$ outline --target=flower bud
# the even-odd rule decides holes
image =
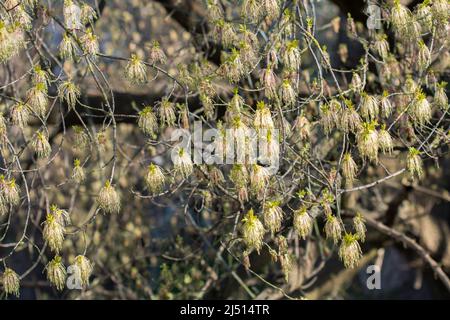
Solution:
[[[263,244],[263,239],[265,231],[263,225],[258,218],[254,213],[253,209],[250,209],[246,215],[243,219],[242,234],[244,242],[249,250],[257,249],[258,254]]]
[[[358,242],[358,236],[351,234],[345,234],[344,238],[342,239],[341,244],[339,250],[339,256],[343,263],[346,268],[355,268],[358,264],[362,256],[361,248]]]
[[[379,144],[378,139],[378,134],[375,129],[376,123],[372,122],[370,123],[364,123],[362,128],[357,136],[357,142],[358,150],[362,158],[365,158],[373,162],[377,162],[378,156],[378,148]]]
[[[183,148],[179,147],[176,151],[175,155],[172,160],[173,160],[174,164],[174,170],[176,175],[179,175],[184,179],[188,178],[192,173],[193,171],[193,165],[190,154]]]
[[[58,95],[61,100],[65,100],[67,102],[69,109],[75,109],[75,108],[77,101],[81,94],[79,89],[77,85],[70,81],[66,81],[62,83],[61,83],[58,88]]]
[[[59,46],[59,53],[62,59],[72,60],[77,51],[77,47],[75,41],[68,33],[64,33],[63,38]]]
[[[9,268],[5,268],[5,270],[2,276],[2,278],[3,288],[6,294],[6,296],[10,295],[14,295],[19,298],[20,292],[20,279],[17,273],[13,270]]]
[[[383,60],[384,60],[388,57],[389,53],[389,44],[386,39],[387,39],[387,36],[384,34],[380,35],[378,35],[376,36],[376,40],[373,45],[375,50],[381,58]]]
[[[294,89],[291,84],[291,81],[288,79],[284,79],[281,85],[280,94],[282,101],[287,105],[292,105],[295,103],[296,99],[296,93]]]
[[[58,255],[56,255],[53,260],[52,260],[46,265],[47,277],[47,278],[52,285],[56,287],[57,290],[61,291],[64,289],[66,282],[66,276],[67,276],[65,267],[62,263],[62,258]]]
[[[149,62],[152,64],[160,63],[165,64],[167,59],[166,55],[165,54],[161,48],[159,42],[157,41],[153,41],[150,47],[149,52]]]
[[[89,24],[93,24],[94,20],[97,18],[97,14],[95,10],[91,6],[86,3],[83,3],[81,6],[81,22],[86,25]]]
[[[159,166],[152,163],[148,168],[148,171],[145,177],[145,181],[148,188],[150,192],[154,194],[160,192],[161,192],[162,189],[165,183],[165,177],[163,173],[161,168]]]
[[[39,158],[45,158],[51,155],[51,147],[48,141],[47,137],[45,133],[41,131],[39,131],[34,138],[31,143],[34,150]]]
[[[339,218],[337,218],[330,214],[326,216],[326,221],[324,229],[326,236],[327,239],[332,239],[335,246],[342,237],[342,233],[343,229],[342,227],[342,223]]]
[[[155,134],[158,130],[158,126],[157,119],[153,111],[151,106],[146,106],[143,110],[139,112],[138,126],[144,133],[151,136]]]
[[[409,114],[414,124],[423,125],[428,122],[429,122],[432,116],[432,112],[430,104],[427,99],[426,95],[422,91],[418,90],[415,95],[413,102],[408,110],[408,114]]]
[[[75,271],[75,276],[76,274],[79,278],[80,284],[84,287],[88,286],[89,284],[89,278],[93,270],[93,267],[90,261],[83,255],[78,255],[75,259],[75,260],[72,266]]]
[[[250,188],[251,190],[258,198],[262,196],[264,192],[265,186],[266,188],[269,181],[270,175],[266,168],[257,164],[253,164],[251,168],[252,168],[250,174]]]
[[[279,201],[269,201],[264,204],[263,218],[265,226],[266,226],[271,233],[272,235],[280,230],[284,215],[282,210],[279,206]]]
[[[19,204],[20,200],[19,188],[16,184],[14,177],[10,180],[6,180],[4,176],[5,175],[0,175],[0,196],[4,199],[5,203],[13,206],[17,206]]]
[[[278,17],[280,13],[280,8],[278,2],[278,0],[262,0],[262,10],[263,12],[266,16],[270,20]]]
[[[69,213],[65,210],[58,207],[57,205],[53,204],[52,206],[51,204],[50,210],[51,214],[52,214],[57,222],[64,227],[67,225],[71,223],[71,221]]]
[[[392,138],[387,130],[386,130],[384,124],[383,126],[378,133],[378,142],[380,150],[384,153],[388,153],[391,154],[393,150],[393,142]]]
[[[358,212],[353,219],[353,227],[359,240],[362,242],[365,242],[366,235],[366,231],[365,220],[361,214],[361,213]]]
[[[345,178],[348,185],[351,186],[356,178],[358,169],[357,166],[350,153],[346,153],[343,158],[342,165],[342,171],[344,178]]]
[[[80,39],[84,52],[92,56],[95,56],[99,53],[99,49],[98,38],[95,34],[94,35],[91,28],[88,28],[85,33]]]
[[[20,102],[15,104],[11,110],[10,114],[12,123],[22,129],[28,124],[29,119],[30,115],[29,113],[28,106],[25,104]]]
[[[111,184],[109,180],[107,182],[106,180],[104,187],[101,189],[97,198],[97,202],[100,208],[106,213],[119,213],[121,208],[121,203],[119,194],[117,192]]]
[[[437,85],[434,96],[434,104],[443,110],[447,110],[449,106],[448,99],[447,95],[445,91],[445,86],[446,88],[447,84],[446,82],[442,82]]]
[[[274,123],[272,118],[270,109],[267,107],[263,101],[259,101],[257,104],[257,109],[255,113],[254,122],[254,126],[257,131],[261,129],[274,129]]]
[[[347,133],[350,132],[355,133],[361,129],[361,119],[358,113],[355,109],[353,105],[350,101],[346,101],[345,104],[346,105],[342,110],[340,117],[338,120],[339,125],[341,130]]]
[[[312,231],[313,225],[313,221],[312,217],[308,214],[307,210],[308,209],[304,206],[294,212],[293,224],[295,229],[301,238],[305,240],[310,234]]]
[[[416,178],[420,179],[423,177],[424,173],[423,168],[423,164],[422,160],[420,156],[420,151],[415,148],[411,147],[410,146],[408,153],[406,163],[406,168],[412,178],[418,177]]]
[[[399,32],[406,27],[410,20],[410,12],[406,7],[401,4],[399,0],[395,0],[394,3],[393,7],[391,10],[391,22],[394,28],[397,32]]]
[[[82,150],[88,146],[89,146],[89,142],[90,140],[88,134],[86,133],[84,128],[80,126],[73,126],[72,128],[74,132],[74,145],[73,143],[74,148]]]
[[[32,110],[38,115],[42,117],[44,117],[47,110],[48,100],[47,96],[47,92],[46,85],[42,82],[38,82],[34,87],[30,88],[27,92],[27,102],[31,109]]]
[[[45,223],[44,221],[43,236],[44,240],[47,242],[52,252],[59,253],[62,248],[64,239],[65,228],[52,213],[48,213],[46,219]]]
[[[375,120],[379,114],[379,110],[378,101],[376,97],[363,92],[361,95],[361,109],[360,107],[361,114],[365,119],[366,121]]]
[[[79,159],[75,159],[74,162],[74,167],[72,173],[72,179],[77,183],[82,183],[85,179],[86,178],[84,170]]]
[[[128,62],[125,69],[125,75],[128,80],[132,83],[135,84],[139,84],[146,83],[147,81],[147,71],[146,66],[136,54],[132,54],[131,57]]]
[[[176,119],[174,104],[165,97],[162,100],[159,107],[159,115],[161,122],[161,127],[165,126],[170,127],[174,126]]]
[[[289,69],[297,70],[300,66],[301,62],[301,58],[300,51],[298,45],[299,45],[298,40],[291,40],[293,41],[288,41],[282,54],[282,60],[285,66]]]
[[[356,92],[358,93],[362,91],[363,89],[363,84],[361,78],[358,73],[354,72],[352,76],[351,82],[350,84],[350,88]]]
[[[388,92],[384,90],[382,96],[380,100],[381,112],[384,117],[387,118],[391,115],[392,111],[392,105],[388,97]]]
[[[80,29],[84,28],[81,22],[81,10],[79,6],[71,0],[64,0],[63,15],[64,13],[64,20],[66,28],[70,30]]]
[[[261,73],[261,81],[264,86],[265,90],[265,94],[267,98],[271,99],[271,98],[275,97],[276,94],[277,78],[272,68],[273,67],[268,66],[267,68],[262,70]]]
[[[431,55],[430,51],[423,41],[424,40],[419,40],[418,44],[419,50],[418,48],[417,61],[417,66],[420,71],[424,71],[430,64],[431,60]]]

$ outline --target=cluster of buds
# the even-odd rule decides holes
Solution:
[[[231,53],[225,57],[224,61],[221,65],[218,71],[220,75],[227,78],[229,82],[234,83],[238,82],[244,74],[245,70],[242,63],[241,56],[239,50],[232,48]]]
[[[4,175],[0,175],[0,215],[6,212],[2,209],[6,209],[8,205],[17,206],[20,201],[20,196],[19,189],[16,183],[14,178],[7,180]]]
[[[64,33],[63,38],[59,45],[59,54],[63,59],[72,60],[76,54],[77,52],[77,48],[76,43],[72,36],[68,33]]]
[[[250,209],[246,215],[243,219],[242,234],[244,242],[249,250],[256,249],[258,254],[263,244],[263,239],[265,231],[264,227],[262,223],[259,219],[254,213],[253,209]]]
[[[408,153],[406,161],[406,168],[407,170],[413,178],[416,177],[420,179],[423,177],[424,173],[422,160],[420,156],[420,152],[417,148],[410,147]]]
[[[72,265],[72,269],[75,271],[74,274],[77,278],[76,279],[81,285],[81,286],[85,287],[89,285],[89,279],[93,270],[93,268],[92,264],[88,258],[87,258],[83,255],[77,255],[79,256],[75,257],[74,262]]]
[[[358,113],[355,109],[351,101],[346,99],[345,102],[345,107],[343,107],[341,112],[340,114],[339,123],[339,127],[342,131],[346,133],[350,132],[355,133],[359,130],[361,129],[361,119]]]
[[[364,242],[366,237],[366,231],[365,220],[363,216],[358,212],[353,219],[353,227],[355,231],[356,234],[361,242]]]
[[[271,233],[272,235],[280,230],[284,215],[282,209],[279,205],[280,205],[280,201],[269,201],[265,203],[264,202],[263,219],[264,223],[267,228]]]
[[[72,128],[74,132],[74,148],[82,150],[86,148],[89,144],[90,139],[84,128],[80,126],[73,126]]]
[[[361,99],[360,108],[361,114],[365,119],[367,121],[375,120],[377,117],[379,113],[379,106],[377,98],[375,96],[367,94],[368,93],[363,92],[361,95]]]
[[[423,40],[419,40],[418,45],[419,48],[417,54],[417,66],[420,71],[424,70],[430,65],[431,61],[431,55],[430,51],[426,45]]]
[[[329,213],[326,217],[326,221],[324,229],[327,239],[332,239],[334,244],[336,245],[342,237],[342,230],[343,232],[342,221],[338,218]]]
[[[147,70],[146,66],[138,56],[137,54],[132,54],[131,57],[128,62],[125,69],[125,75],[126,77],[131,83],[136,84],[146,83],[147,81]]]
[[[409,109],[408,108],[408,113],[414,123],[419,125],[423,125],[428,122],[432,118],[432,113],[431,106],[425,94],[421,90],[417,90],[414,98]]]
[[[389,44],[386,39],[387,39],[387,36],[384,34],[378,34],[377,33],[375,42],[373,43],[373,47],[374,49],[378,54],[381,58],[383,60],[384,60],[388,57],[389,53]]]
[[[352,157],[350,153],[345,153],[343,157],[342,166],[342,172],[348,186],[354,185],[353,184],[353,183],[357,176],[358,168],[356,163]]]
[[[88,28],[85,33],[81,36],[80,40],[82,45],[82,47],[85,53],[90,55],[94,58],[99,52],[99,47],[98,38],[93,32],[91,28]]]
[[[44,240],[47,242],[52,252],[59,253],[62,248],[64,240],[65,230],[65,226],[62,224],[60,219],[56,217],[55,213],[48,213],[45,222],[44,221],[43,236]]]
[[[261,17],[263,13],[263,9],[261,3],[261,1],[257,0],[244,0],[241,9],[241,16],[248,19],[252,22],[257,22]]]
[[[292,41],[288,41],[282,53],[282,60],[285,66],[289,69],[297,70],[300,66],[301,62],[301,53],[300,53],[298,40],[290,40]]]
[[[160,192],[161,192],[165,183],[165,178],[164,174],[162,170],[159,166],[153,163],[149,165],[147,173],[145,177],[145,181],[148,188],[150,192],[154,194]]]
[[[5,62],[9,60],[14,56],[19,53],[19,51],[23,44],[21,37],[18,37],[17,32],[18,31],[16,26],[12,24],[7,24],[5,20],[2,19],[0,22],[0,61],[1,63]]]
[[[360,246],[358,242],[359,237],[355,234],[345,234],[341,242],[339,250],[339,256],[343,263],[346,268],[355,268],[358,264],[362,256],[362,252]]]
[[[284,79],[280,87],[280,92],[281,100],[287,105],[293,105],[296,101],[297,94],[296,93],[291,83],[291,79]]]
[[[257,164],[253,164],[251,167],[250,174],[250,189],[258,198],[263,196],[264,192],[264,190],[267,186],[269,181],[270,175],[267,169]]]
[[[30,117],[30,114],[28,106],[24,103],[18,102],[12,108],[10,112],[11,120],[12,123],[22,129],[27,125]]]
[[[104,186],[100,191],[97,198],[97,202],[100,208],[106,213],[119,213],[121,208],[121,202],[120,197],[115,188],[111,185],[110,180],[106,181]]]
[[[81,6],[81,21],[84,25],[93,24],[93,23],[97,18],[97,13],[93,7],[84,2]]]
[[[229,48],[232,47],[235,43],[237,39],[237,35],[235,30],[233,24],[222,19],[221,19],[214,21],[214,25],[213,36],[215,40],[216,41],[220,41],[220,42],[225,48]]]
[[[86,176],[83,168],[81,165],[81,161],[78,159],[74,159],[74,165],[71,178],[77,183],[81,183],[85,180]]]
[[[389,132],[386,129],[384,124],[379,131],[378,134],[378,142],[380,150],[384,153],[388,153],[391,154],[393,150],[393,140]]]
[[[58,95],[61,100],[65,100],[66,101],[69,108],[70,109],[75,109],[75,108],[77,101],[81,94],[79,89],[77,85],[71,81],[69,80],[61,83],[58,88]]]
[[[46,133],[42,131],[38,131],[35,136],[31,143],[33,148],[35,152],[39,158],[44,158],[48,157],[51,153],[51,147],[48,141],[48,139]]]
[[[139,112],[138,125],[141,130],[146,134],[151,136],[155,134],[157,132],[158,128],[158,124],[156,116],[153,111],[152,107],[150,106],[146,106],[143,110]]]
[[[357,136],[357,144],[359,153],[362,157],[374,162],[377,162],[378,158],[378,151],[379,147],[378,134],[377,130],[375,129],[376,125],[376,122],[370,122],[368,123],[363,123],[363,126]]]
[[[61,291],[64,289],[66,282],[67,272],[66,274],[66,269],[62,262],[62,258],[58,255],[56,255],[53,260],[52,260],[47,264],[45,268],[47,273],[47,278],[52,285],[58,290]]]
[[[274,124],[270,110],[263,101],[259,101],[257,104],[257,109],[255,113],[254,120],[253,124],[256,130],[258,131],[262,129],[274,129]]]
[[[181,147],[174,150],[173,162],[174,164],[174,171],[176,175],[179,175],[184,179],[188,178],[192,173],[193,171],[193,163],[191,159],[190,153],[186,151],[187,150]]]
[[[295,229],[301,238],[305,240],[311,233],[313,228],[313,219],[309,214],[306,207],[304,206],[294,212],[293,224]]]
[[[27,103],[34,112],[39,116],[44,117],[47,110],[48,103],[47,90],[47,86],[45,82],[38,82],[32,87],[27,91]]]
[[[19,298],[20,292],[20,279],[17,273],[13,270],[9,268],[5,268],[5,270],[1,278],[1,281],[3,285],[3,289],[6,295],[14,295]]]
[[[440,82],[442,83],[437,84],[434,96],[434,103],[435,105],[443,110],[447,110],[449,106],[448,99],[445,89],[448,83],[444,82]]]
[[[381,114],[386,118],[387,118],[391,115],[392,111],[392,105],[388,97],[389,95],[387,91],[383,91],[383,92],[380,99]]]
[[[247,169],[244,165],[240,164],[234,164],[230,172],[230,179],[233,183],[236,189],[238,196],[238,198],[242,201],[247,201],[248,197],[247,186],[249,178],[249,174]]]
[[[174,103],[170,101],[166,98],[167,97],[163,98],[160,104],[158,111],[159,111],[159,115],[162,127],[165,126],[170,127],[174,126],[176,119],[174,104]]]
[[[153,41],[149,48],[149,62],[152,64],[160,63],[165,64],[167,60],[167,58],[164,52],[161,48],[159,42],[155,40],[156,41]]]
[[[272,66],[267,66],[267,68],[263,69],[261,72],[261,82],[264,86],[266,98],[267,97],[270,99],[275,97],[276,95],[277,82],[278,82],[277,78],[273,70]]]

